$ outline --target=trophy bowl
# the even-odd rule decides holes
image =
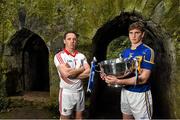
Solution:
[[[130,74],[131,73],[132,63],[124,60],[123,58],[118,58],[114,59],[106,60],[100,62],[99,64],[101,69],[101,71],[102,71],[107,75],[113,75],[119,78],[123,78]],[[122,85],[112,85],[110,86],[117,87],[122,87]]]

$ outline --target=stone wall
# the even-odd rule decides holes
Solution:
[[[180,70],[180,51],[179,28],[180,24],[179,21],[180,17],[179,12],[179,1],[177,0],[117,0],[93,0],[89,1],[77,0],[52,0],[54,1],[46,0],[32,0],[28,1],[24,0],[9,0],[11,1],[1,0],[0,5],[1,10],[0,13],[1,18],[0,21],[0,81],[1,95],[6,95],[5,90],[5,85],[7,78],[6,73],[12,70],[7,61],[6,54],[9,54],[9,50],[4,48],[11,42],[13,35],[24,27],[29,30],[36,34],[42,38],[46,44],[49,51],[49,63],[50,89],[50,94],[53,101],[55,101],[58,94],[58,85],[59,81],[56,69],[53,62],[53,58],[55,54],[59,49],[63,47],[63,43],[62,40],[64,32],[68,30],[74,30],[78,32],[80,36],[79,39],[79,47],[80,51],[83,51],[88,58],[88,61],[91,61],[92,57],[92,40],[96,33],[98,29],[108,22],[114,19],[115,17],[120,15],[123,11],[132,13],[137,11],[147,21],[151,21],[156,29],[152,29],[161,40],[157,46],[162,46],[167,49],[165,51],[161,51],[161,59],[167,59],[163,62],[171,66],[167,68],[164,64],[164,67],[168,72],[169,79],[167,83],[163,83],[163,77],[161,82],[160,90],[163,94],[161,98],[168,103],[167,108],[171,111],[168,116],[170,118],[180,118],[179,86],[180,78],[179,80]],[[161,66],[162,73],[165,74],[163,70],[165,70]],[[164,94],[162,90],[167,89],[168,88]],[[163,114],[158,116],[163,118]],[[158,84],[156,87],[159,88]]]

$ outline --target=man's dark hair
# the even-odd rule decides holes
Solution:
[[[130,30],[134,29],[138,29],[143,32],[145,31],[145,27],[143,23],[144,22],[139,21],[137,22],[135,22],[130,25],[128,30],[130,31]]]
[[[74,31],[68,31],[64,34],[63,38],[65,39],[67,34],[70,33],[71,33],[75,34],[78,39],[79,35],[80,34],[78,34]]]

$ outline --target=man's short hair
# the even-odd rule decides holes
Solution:
[[[143,23],[144,22],[139,21],[137,22],[135,22],[130,25],[128,30],[130,31],[130,30],[134,29],[138,29],[143,32],[145,31],[145,27]]]
[[[79,35],[80,34],[78,34],[74,31],[68,31],[65,33],[64,34],[63,38],[65,39],[67,34],[71,33],[75,34],[75,35],[78,39]]]

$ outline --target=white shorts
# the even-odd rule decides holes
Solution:
[[[121,109],[122,113],[129,115],[134,115],[132,116],[136,119],[151,119],[152,117],[152,99],[151,92],[150,90],[145,92],[140,93],[138,92],[132,92],[127,90],[123,88],[122,87],[121,96]]]
[[[79,111],[79,112],[84,110],[85,106],[85,97],[84,92],[83,90],[79,91],[73,91],[66,89],[62,89],[61,87],[59,94],[59,110],[61,114],[61,115],[68,116],[72,114],[73,110],[78,111]]]

